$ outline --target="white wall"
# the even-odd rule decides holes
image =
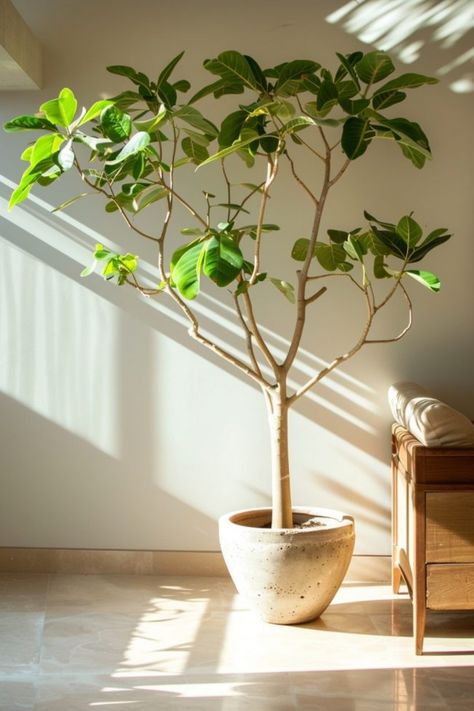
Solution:
[[[152,252],[128,234],[118,218],[106,216],[96,197],[55,216],[47,208],[82,190],[73,177],[6,214],[7,181],[19,179],[18,155],[27,138],[3,135],[1,139],[0,228],[0,406],[3,442],[0,452],[0,545],[217,550],[216,519],[225,510],[269,503],[269,455],[264,406],[258,390],[191,342],[171,306],[141,301],[126,289],[116,289],[96,276],[82,281],[78,276],[91,245],[100,240],[118,243],[152,261]],[[392,220],[410,211],[428,228],[447,225],[456,237],[431,258],[428,265],[442,278],[442,292],[435,296],[414,284],[415,328],[401,344],[374,346],[304,400],[291,415],[294,502],[339,508],[355,515],[358,526],[357,553],[389,553],[390,505],[388,384],[399,379],[419,380],[474,418],[474,331],[472,322],[474,245],[472,230],[472,94],[453,94],[449,76],[442,84],[414,91],[400,113],[420,122],[431,139],[434,160],[420,173],[389,145],[374,145],[366,158],[353,164],[329,203],[325,226],[349,228],[359,224],[363,208]],[[187,49],[180,75],[206,82],[202,60],[227,48],[237,48],[269,65],[299,57],[332,63],[335,51],[347,52],[368,47],[325,17],[344,3],[292,1],[182,2],[173,5],[145,0],[80,0],[18,0],[15,4],[45,47],[45,86],[41,92],[0,94],[0,120],[31,111],[64,86],[71,86],[84,104],[120,90],[121,82],[103,69],[108,63],[130,64],[153,75],[182,48]],[[360,311],[350,290],[333,288],[314,308],[314,326],[310,327],[296,371],[297,381],[349,343]],[[283,260],[295,238],[308,233],[309,217],[303,195],[288,203],[284,184],[271,203],[271,220],[285,225],[282,252],[272,258],[280,275],[291,280],[295,264]],[[276,347],[288,335],[293,312],[264,286],[258,309]],[[433,30],[426,31],[421,59],[404,71],[435,72],[449,58],[461,53],[465,38],[448,51],[428,41]],[[218,307],[212,328],[224,341],[237,345],[227,307]],[[380,332],[389,336],[404,322],[401,310],[393,308]],[[212,307],[213,291],[202,299],[203,308]]]

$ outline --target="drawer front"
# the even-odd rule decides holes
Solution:
[[[432,564],[427,566],[427,608],[434,610],[474,610],[474,564]]]
[[[433,563],[474,563],[474,491],[441,492],[427,492],[426,497],[426,563]]]

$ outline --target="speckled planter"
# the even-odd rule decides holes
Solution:
[[[295,521],[300,524],[315,516],[321,525],[316,528],[273,529],[266,527],[271,519],[271,509],[263,508],[234,512],[221,517],[219,523],[220,542],[225,561],[237,589],[249,606],[257,612],[267,622],[278,624],[296,624],[310,621],[320,616],[329,604],[342,583],[351,559],[354,543],[354,522],[351,517],[333,510],[307,507],[294,507],[293,512]]]

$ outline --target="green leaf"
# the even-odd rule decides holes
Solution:
[[[172,85],[175,90],[180,92],[185,93],[191,88],[191,85],[189,81],[185,80],[181,80],[174,82]]]
[[[347,239],[342,246],[345,252],[353,259],[363,263],[364,251],[364,246],[359,243],[357,239],[350,235],[349,235]]]
[[[374,94],[374,97],[380,94],[396,90],[419,87],[426,84],[435,84],[439,83],[439,80],[433,77],[414,73],[405,73],[390,81],[378,88]]]
[[[396,228],[396,232],[406,242],[409,247],[414,247],[422,236],[422,229],[418,223],[409,216],[403,216],[400,220]]]
[[[220,53],[216,59],[204,61],[204,66],[207,70],[214,74],[218,75],[229,84],[237,84],[244,85],[252,89],[259,91],[259,86],[257,81],[248,62],[243,55],[236,51],[231,50]]]
[[[207,149],[202,145],[196,142],[189,136],[182,140],[182,148],[184,153],[197,165],[203,163],[209,156]]]
[[[317,95],[316,106],[317,104],[317,111],[321,113],[326,113],[337,103],[338,97],[338,91],[336,86],[332,80],[326,77],[322,82]]]
[[[243,256],[238,246],[228,237],[222,234],[218,237],[213,237],[207,242],[203,266],[204,273],[216,284],[221,287],[225,287],[233,281],[241,271],[243,264]]]
[[[341,141],[341,147],[349,159],[354,160],[362,155],[367,149],[372,139],[376,133],[370,125],[368,120],[355,117],[350,117],[344,124]]]
[[[133,68],[125,65],[112,65],[106,67],[107,71],[114,74],[124,76],[128,78],[135,84],[139,86],[149,89],[150,83],[150,79],[144,74],[140,72],[136,72]]]
[[[381,51],[372,51],[374,52],[367,53],[360,61],[355,64],[355,70],[359,78],[366,84],[372,84],[381,80],[393,72],[395,68],[389,55]]]
[[[50,100],[44,103],[40,106],[40,110],[44,113],[48,121],[49,121],[60,126],[67,127],[72,123],[77,109],[77,101],[72,91],[67,88],[63,88],[60,93],[57,99]]]
[[[294,288],[291,284],[286,281],[271,277],[270,280],[273,285],[287,298],[290,303],[294,304],[296,300],[295,297]]]
[[[327,232],[328,236],[330,237],[331,241],[337,244],[341,244],[347,240],[349,233],[344,231],[331,229],[328,229]]]
[[[136,212],[139,212],[151,204],[168,196],[168,190],[165,188],[158,185],[150,185],[150,186],[140,191],[137,196],[133,200],[133,206]]]
[[[26,115],[21,115],[9,120],[4,126],[4,130],[8,132],[15,132],[27,130],[48,130],[55,131],[57,130],[55,125],[46,119],[34,116]]]
[[[227,147],[215,154],[210,156],[210,157],[198,166],[198,168],[220,159],[224,158],[238,151],[254,142],[255,142],[255,135],[253,135],[245,140],[241,140],[234,142],[231,146]]]
[[[315,255],[320,265],[327,271],[331,272],[336,270],[340,264],[346,261],[346,254],[342,245],[334,244],[317,243],[315,247]]]
[[[197,132],[191,129],[183,128],[183,132],[192,139],[194,143],[197,143],[202,146],[206,148],[210,143],[210,139],[205,135]]]
[[[283,65],[279,74],[274,90],[275,94],[283,97],[296,95],[301,87],[301,81],[308,76],[313,74],[320,67],[316,62],[309,60],[294,60]]]
[[[263,92],[267,91],[267,82],[264,74],[261,68],[255,60],[251,57],[245,54],[244,57],[247,61],[251,69],[252,73],[259,88]]]
[[[248,112],[241,110],[230,113],[223,121],[218,136],[218,142],[220,147],[227,147],[233,144],[239,137],[242,129],[248,116]]]
[[[300,130],[309,126],[315,126],[316,122],[312,118],[304,116],[299,116],[292,119],[286,123],[282,127],[282,131],[289,134]]]
[[[335,79],[338,81],[348,74],[350,75],[356,85],[357,91],[360,87],[358,78],[356,73],[354,67],[363,57],[363,52],[358,51],[345,55],[339,53],[335,53],[341,62],[341,66],[344,71],[341,70],[341,68],[337,71]]]
[[[378,110],[383,109],[401,102],[406,98],[406,94],[404,92],[396,91],[385,91],[387,92],[378,93],[373,97],[372,102],[374,109],[378,111]]]
[[[218,134],[218,130],[214,124],[207,120],[196,108],[187,105],[180,108],[176,111],[174,111],[173,115],[192,126],[204,132],[208,136],[215,138]]]
[[[163,84],[167,81],[176,65],[179,63],[184,54],[184,49],[175,57],[170,61],[168,65],[163,69],[158,78],[157,83],[157,90],[161,88]]]
[[[183,228],[179,231],[184,235],[190,235],[202,237],[204,234],[201,228]]]
[[[16,205],[25,200],[34,184],[36,182],[40,179],[42,175],[51,169],[54,165],[54,160],[58,154],[54,154],[33,165],[31,165],[23,174],[19,184],[16,189],[12,192],[9,203],[8,208],[10,210]]]
[[[387,278],[391,278],[391,274],[388,273],[385,268],[384,259],[383,255],[378,255],[374,257],[373,270],[375,278],[380,279]]]
[[[131,118],[128,114],[124,113],[113,104],[102,111],[100,119],[100,124],[105,136],[115,142],[121,142],[125,140],[130,136],[132,124]]]
[[[446,228],[439,228],[432,231],[420,245],[415,250],[411,256],[410,261],[411,263],[419,261],[427,255],[431,250],[449,240],[453,235],[446,233]]]
[[[137,120],[134,122],[135,128],[139,130],[143,130],[151,133],[159,125],[164,121],[167,116],[167,111],[166,107],[162,104],[157,114],[146,120]]]
[[[381,230],[372,225],[372,229],[379,239],[393,256],[405,260],[409,254],[409,248],[402,238],[393,230]]]
[[[359,99],[355,100],[347,99],[339,99],[339,103],[342,109],[347,113],[353,115],[358,114],[370,105],[370,101],[366,99]]]
[[[292,258],[296,260],[301,262],[305,261],[307,254],[309,246],[309,239],[305,238],[300,238],[296,240],[293,246],[291,253]]]
[[[101,100],[94,103],[85,114],[82,118],[77,125],[80,126],[92,120],[101,114],[102,111],[113,104],[113,102],[109,100]]]
[[[171,271],[171,276],[179,291],[186,299],[192,300],[198,295],[200,288],[200,278],[203,260],[205,253],[205,243],[199,240],[190,244],[186,245],[175,252],[172,258]]]
[[[49,134],[39,137],[32,147],[30,158],[31,165],[34,166],[56,153],[63,142],[65,138],[60,134],[56,133],[54,134]]]
[[[135,155],[144,150],[150,142],[150,135],[145,132],[139,132],[132,136],[119,153],[116,158],[107,162],[108,165],[115,165],[126,160],[131,156]]]
[[[440,279],[433,273],[427,271],[417,270],[406,270],[404,273],[408,275],[412,278],[419,282],[429,289],[434,292],[439,292],[441,287]]]
[[[188,105],[194,103],[199,100],[212,93],[217,98],[225,93],[232,94],[238,94],[243,92],[244,88],[242,84],[238,83],[231,85],[229,85],[227,81],[221,79],[204,87],[200,90],[189,100]]]

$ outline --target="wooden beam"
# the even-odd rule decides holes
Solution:
[[[28,90],[40,88],[42,83],[42,52],[40,44],[10,0],[0,0],[0,90]]]

